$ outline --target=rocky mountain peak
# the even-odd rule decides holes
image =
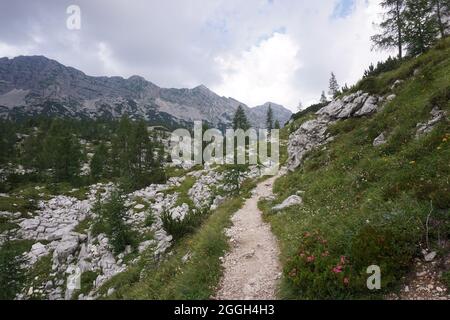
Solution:
[[[198,120],[206,121],[211,125],[222,126],[230,124],[238,105],[242,105],[246,110],[249,118],[255,127],[264,127],[265,120],[264,107],[249,108],[244,104],[234,99],[219,96],[204,85],[198,86],[192,89],[167,89],[161,88],[139,75],[134,75],[126,79],[122,77],[97,77],[89,76],[74,68],[65,66],[54,60],[49,59],[43,56],[21,56],[12,59],[4,58],[0,59],[0,117],[13,119],[28,116],[33,116],[41,114],[48,116],[59,116],[81,118],[116,118],[126,114],[135,118],[141,118],[156,124],[183,124]],[[290,111],[272,102],[272,106],[278,108],[275,117],[282,123],[288,121],[291,115]]]

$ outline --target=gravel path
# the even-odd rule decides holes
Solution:
[[[230,238],[232,249],[223,259],[224,274],[217,293],[214,299],[223,300],[269,300],[276,299],[276,295],[277,283],[281,276],[281,267],[278,259],[279,251],[277,240],[272,233],[269,225],[262,220],[262,212],[258,209],[257,204],[260,198],[272,195],[272,188],[273,184],[278,177],[274,177],[259,184],[253,193],[253,196],[247,200],[242,209],[236,212],[232,219],[234,225],[227,230],[227,234]]]

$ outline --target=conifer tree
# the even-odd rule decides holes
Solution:
[[[428,0],[406,0],[405,19],[406,24],[405,33],[405,41],[409,55],[414,56],[426,52],[437,40],[438,28],[438,22],[434,13],[432,1]]]
[[[329,101],[328,100],[325,94],[325,91],[322,91],[321,98],[320,97],[320,102],[321,104],[325,104]]]
[[[93,156],[91,160],[90,169],[91,167],[91,176],[96,179],[98,179],[104,177],[107,171],[108,162],[109,158],[108,148],[106,146],[102,141],[97,147]]]
[[[431,0],[431,3],[433,7],[436,17],[438,25],[441,38],[442,38],[446,37],[447,33],[447,29],[449,28],[450,14],[450,0]]]
[[[276,120],[274,126],[274,128],[279,130],[281,128],[280,123],[278,120]]]
[[[239,105],[233,119],[233,128],[234,130],[241,129],[245,131],[247,131],[250,127],[250,125],[244,110],[242,106],[240,105]]]
[[[337,97],[337,96],[339,93],[339,88],[340,88],[335,75],[332,71],[331,76],[329,83],[329,94],[332,99]]]
[[[405,24],[404,9],[405,11],[405,0],[383,0],[381,3],[381,7],[386,10],[383,21],[381,22],[380,27],[382,31],[381,33],[376,35],[371,38],[375,46],[382,49],[398,48],[398,57],[401,59],[403,56],[404,34]]]
[[[273,129],[273,120],[274,122],[273,111],[271,105],[269,105],[267,112],[266,123],[266,127],[269,131]]]
[[[74,135],[69,127],[62,120],[54,119],[51,125],[44,143],[42,161],[46,163],[46,167],[53,170],[56,181],[69,181],[78,176],[80,168],[82,155],[81,148],[78,138]]]

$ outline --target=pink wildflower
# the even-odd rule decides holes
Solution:
[[[336,273],[341,273],[342,271],[342,266],[337,266],[333,268],[332,271],[332,272],[338,274]]]
[[[346,285],[346,287],[349,283],[349,279],[350,278],[346,277],[343,279],[344,285]]]

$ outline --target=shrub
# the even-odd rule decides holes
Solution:
[[[351,267],[346,256],[336,256],[332,251],[331,247],[326,239],[317,231],[311,234],[307,232],[303,236],[302,241],[295,255],[290,259],[286,265],[285,270],[286,277],[288,281],[302,297],[309,299],[324,299],[331,298],[335,299],[344,298],[348,296],[350,292],[351,280]]]
[[[224,182],[225,186],[229,187],[229,193],[233,195],[239,195],[241,190],[241,181],[243,177],[243,176],[248,169],[248,165],[230,165],[226,167],[226,169],[224,178]]]
[[[372,265],[376,265],[380,267],[382,272],[382,283],[383,289],[391,285],[402,276],[404,271],[408,268],[414,255],[417,251],[414,239],[418,240],[421,235],[414,230],[412,230],[406,225],[398,225],[395,231],[390,227],[376,226],[378,227],[366,226],[361,229],[353,240],[351,247],[351,260],[354,268],[354,272],[360,277],[360,286],[364,286],[365,274],[367,268]]]
[[[115,253],[117,254],[124,251],[127,245],[136,246],[136,238],[135,234],[127,224],[126,226],[124,219],[126,209],[121,194],[118,192],[113,192],[109,201],[102,205],[98,200],[93,210],[97,215],[97,217],[93,227],[93,234],[105,233],[108,237]]]
[[[206,216],[205,212],[199,211],[192,211],[188,213],[186,217],[182,220],[173,218],[169,212],[166,211],[161,214],[161,219],[163,224],[163,228],[173,237],[175,241],[179,240],[183,237],[194,232],[201,224],[203,220],[204,216]]]
[[[27,277],[26,271],[20,267],[26,262],[26,260],[18,246],[14,246],[13,242],[7,240],[0,249],[0,300],[11,300],[15,298],[16,294],[22,290],[24,282],[26,281]]]
[[[360,82],[358,85],[358,89],[371,94],[378,94],[380,90],[379,89],[377,83],[377,78],[370,76],[360,81]]]
[[[144,222],[145,226],[150,227],[156,222],[156,219],[153,213],[149,211],[146,217]]]
[[[442,281],[443,281],[447,288],[448,289],[450,289],[450,271],[446,271],[448,272],[443,273],[442,277]]]

